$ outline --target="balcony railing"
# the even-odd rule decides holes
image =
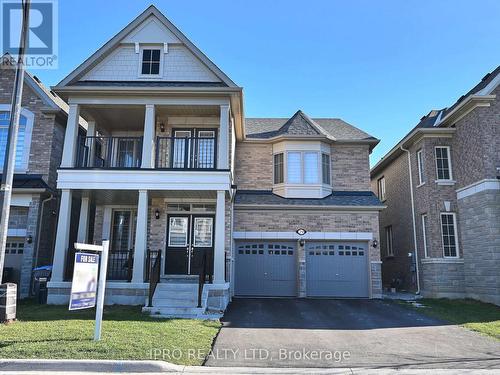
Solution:
[[[176,137],[157,137],[156,146],[156,168],[173,169],[189,169],[193,170],[206,169],[216,169],[217,142],[215,137],[188,137],[184,138]]]
[[[110,137],[90,136],[79,138],[77,156],[76,167],[83,168],[141,168],[143,137]],[[157,137],[155,147],[155,167],[161,169],[190,170],[216,170],[217,150],[217,142],[215,137],[199,137]]]
[[[142,137],[111,137],[89,136],[89,137],[79,137],[76,167],[103,168],[138,168],[141,166],[142,152]]]

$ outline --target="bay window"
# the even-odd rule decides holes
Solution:
[[[284,157],[283,153],[279,153],[274,155],[274,183],[276,184],[283,183],[284,181]]]
[[[294,184],[330,184],[330,155],[314,151],[289,151],[285,153],[278,153],[274,155],[273,180],[275,184],[285,183]],[[286,180],[285,177],[285,164],[286,166]],[[286,161],[284,160],[286,154]]]

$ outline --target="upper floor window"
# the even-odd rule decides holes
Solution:
[[[141,75],[159,75],[160,73],[161,53],[160,49],[142,49],[142,58]]]
[[[274,183],[276,184],[283,183],[284,181],[284,153],[274,154]]]
[[[444,257],[458,257],[458,251],[457,230],[455,213],[445,212],[447,213],[441,213],[442,240],[443,242],[443,253]]]
[[[417,160],[418,174],[419,184],[421,185],[425,183],[424,165],[423,152],[421,149],[417,151]]]
[[[427,258],[428,256],[428,248],[427,239],[428,233],[427,235],[428,225],[428,219],[427,214],[422,214],[421,217],[422,230],[422,234],[424,253],[424,257]]]
[[[385,228],[386,238],[386,256],[394,256],[393,243],[393,235],[392,226],[388,226]]]
[[[383,175],[382,177],[378,179],[377,184],[378,192],[378,196],[381,201],[385,201],[386,199],[386,198],[385,177]]]
[[[437,180],[451,180],[452,178],[451,164],[450,155],[450,146],[439,146],[435,148],[435,149]]]
[[[29,154],[31,139],[31,132],[33,121],[33,115],[28,111],[23,109],[20,117],[19,124],[18,137],[16,146],[15,163],[15,171],[26,171],[28,167]],[[0,111],[0,167],[3,167],[5,159],[5,153],[8,136],[10,113],[9,111]]]
[[[330,155],[326,154],[327,153],[322,153],[322,172],[323,184],[327,184],[329,185],[331,183],[330,178],[331,173],[330,160]]]

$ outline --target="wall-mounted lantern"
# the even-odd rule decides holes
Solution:
[[[154,213],[155,215],[155,219],[159,219],[160,217],[160,213],[159,209],[156,209]]]
[[[374,239],[372,244],[373,248],[377,248],[378,244],[378,241],[375,239]]]

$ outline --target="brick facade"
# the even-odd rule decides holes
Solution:
[[[54,194],[51,200],[48,192],[32,194],[32,200],[29,207],[12,207],[9,228],[16,229],[26,228],[26,238],[31,237],[32,243],[25,242],[21,274],[21,283],[18,289],[21,297],[28,296],[31,278],[31,270],[34,266],[51,264],[57,218],[55,214],[58,204],[56,189],[57,169],[61,162],[66,116],[62,111],[57,113],[45,111],[49,106],[46,101],[34,90],[30,84],[24,83],[21,107],[33,113],[34,117],[29,152],[29,156],[26,174],[31,175],[40,175],[43,180]],[[0,104],[10,104],[14,80],[14,69],[1,69],[0,74]],[[14,190],[13,197],[18,193],[23,192]],[[47,200],[43,205],[43,214],[41,210],[43,200]],[[23,211],[22,219],[18,214]],[[40,231],[40,238],[38,239],[38,231]],[[35,260],[33,256],[39,256]]]
[[[432,297],[469,297],[499,304],[500,287],[498,274],[500,242],[498,243],[500,229],[499,190],[487,190],[458,200],[456,191],[484,180],[496,180],[500,163],[500,128],[497,123],[500,116],[500,101],[496,99],[488,106],[475,108],[454,124],[454,132],[446,136],[425,135],[417,139],[408,147],[411,155],[412,180],[414,189],[415,217],[422,294]],[[386,182],[387,209],[381,213],[381,226],[382,250],[385,246],[384,227],[393,224],[394,247],[396,252],[402,243],[405,248],[412,249],[413,234],[409,188],[407,155],[402,153],[372,175],[372,190],[376,192],[378,179],[384,174]],[[441,223],[441,213],[448,211],[456,214],[457,226],[458,258],[444,258]],[[452,182],[448,184],[437,183],[435,146],[450,146]],[[397,262],[392,259],[384,259],[383,278],[385,287],[394,275],[402,275],[413,280],[414,268],[407,262]],[[417,153],[422,150],[424,183],[420,184],[418,174]],[[427,215],[427,228],[426,232],[427,258],[425,257],[422,218],[423,214]],[[498,97],[500,90],[497,86],[493,93]]]

